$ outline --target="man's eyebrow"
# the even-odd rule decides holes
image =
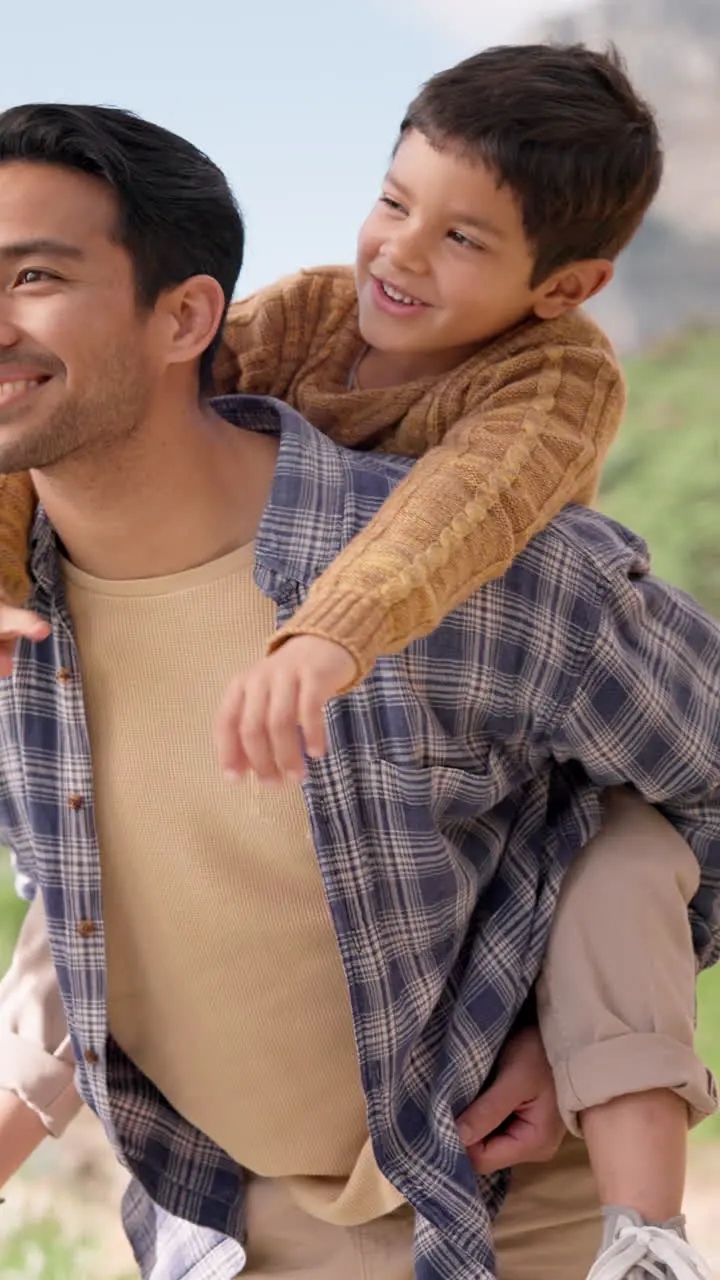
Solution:
[[[6,260],[13,260],[35,255],[40,255],[81,260],[84,256],[83,250],[77,246],[65,241],[48,238],[36,238],[4,245],[0,245],[0,257]]]

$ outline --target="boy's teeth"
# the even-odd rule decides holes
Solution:
[[[385,294],[392,300],[409,305],[421,305],[418,300],[403,294],[385,282],[382,282],[381,286]]]
[[[40,379],[34,379],[30,380],[22,380],[7,382],[0,381],[0,399],[38,387],[40,384]]]

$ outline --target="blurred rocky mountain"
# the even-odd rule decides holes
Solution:
[[[613,41],[626,57],[634,80],[658,111],[667,156],[665,181],[653,209],[635,240],[619,261],[616,280],[594,304],[594,313],[623,350],[639,349],[688,325],[720,322],[720,0],[599,0],[541,24],[528,36],[565,42],[581,41],[597,48]]]

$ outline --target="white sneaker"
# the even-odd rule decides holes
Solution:
[[[586,1280],[697,1280],[715,1280],[710,1268],[700,1255],[686,1240],[683,1217],[675,1218],[662,1225],[649,1225],[632,1209],[619,1208],[606,1211],[605,1231],[600,1252]]]

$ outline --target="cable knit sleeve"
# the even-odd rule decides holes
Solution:
[[[550,345],[537,343],[500,359],[476,404],[468,393],[465,412],[440,443],[421,458],[368,525],[350,543],[317,582],[290,622],[271,639],[271,650],[295,634],[315,634],[343,644],[355,657],[360,680],[380,656],[398,651],[435,628],[446,615],[488,581],[501,575],[524,546],[567,502],[592,502],[604,456],[619,426],[624,404],[624,383],[608,344]]]
[[[35,503],[35,492],[28,473],[7,475],[0,475],[0,596],[6,602],[19,605],[25,604],[31,588],[28,573],[28,545]]]
[[[242,393],[287,398],[293,379],[306,362],[318,330],[326,324],[330,308],[335,277],[331,269],[304,270],[283,279],[231,305],[214,369],[215,388],[218,394]]]

